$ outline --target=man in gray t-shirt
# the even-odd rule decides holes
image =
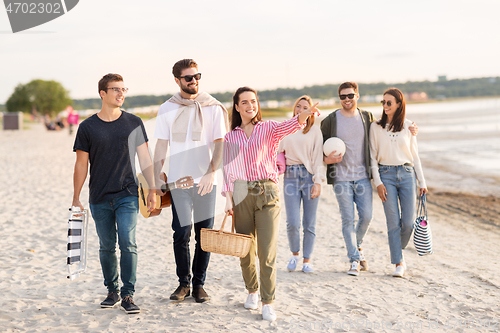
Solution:
[[[363,124],[360,113],[356,111],[353,116],[345,116],[341,110],[337,114],[337,136],[345,143],[346,149],[345,154],[341,157],[341,161],[337,165],[334,177],[335,182],[346,181],[357,181],[363,179],[368,178],[368,174],[365,166],[364,151],[364,131]]]
[[[351,263],[350,268],[347,273],[358,277],[360,270],[366,271],[368,267],[361,248],[363,238],[367,231],[372,218],[372,188],[370,180],[369,153],[369,146],[368,141],[370,124],[374,119],[372,113],[357,109],[357,101],[359,97],[357,84],[353,82],[346,82],[340,85],[338,91],[342,108],[333,112],[322,121],[321,126],[324,141],[335,136],[343,140],[346,146],[346,151],[344,155],[334,156],[335,152],[323,158],[328,167],[327,178],[329,184],[332,184],[339,206],[342,222],[342,232],[346,244],[347,254]],[[358,212],[359,218],[356,224],[355,217],[355,205]]]

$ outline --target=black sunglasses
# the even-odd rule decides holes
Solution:
[[[387,104],[387,106],[391,107],[392,106],[392,102],[391,101],[387,101],[387,102],[384,100],[382,100],[381,103],[383,105]]]
[[[345,94],[339,95],[339,97],[341,100],[345,100],[346,98],[353,99],[355,95],[356,94],[353,93],[349,94]]]
[[[186,82],[190,82],[194,79],[199,80],[201,79],[201,73],[198,73],[194,75],[190,75],[180,76],[179,79],[180,79],[184,78]]]

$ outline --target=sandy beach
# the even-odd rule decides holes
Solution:
[[[177,286],[173,253],[170,209],[165,209],[158,217],[146,219],[139,215],[137,234],[139,257],[135,301],[142,308],[139,315],[127,315],[117,307],[103,310],[99,305],[106,295],[98,257],[98,242],[92,218],[89,227],[88,271],[72,282],[67,278],[66,253],[68,209],[72,196],[72,178],[75,155],[72,151],[74,138],[67,131],[47,132],[40,124],[30,124],[28,131],[0,131],[0,252],[0,332],[201,332],[321,331],[342,332],[461,332],[500,331],[500,198],[494,191],[500,187],[500,181],[491,178],[491,193],[483,197],[460,189],[453,191],[453,183],[440,187],[445,175],[454,175],[441,164],[423,158],[423,167],[431,192],[429,199],[429,219],[432,227],[435,254],[420,258],[411,243],[404,252],[408,268],[405,278],[394,278],[390,275],[394,268],[390,263],[385,218],[380,200],[374,196],[374,217],[363,246],[370,269],[357,277],[347,276],[348,264],[337,203],[331,186],[323,186],[318,212],[317,235],[312,261],[316,273],[286,272],[286,263],[290,255],[286,233],[286,222],[284,210],[281,215],[278,255],[277,293],[275,307],[279,319],[272,323],[261,320],[260,310],[248,310],[243,307],[246,293],[237,258],[212,254],[205,287],[212,300],[198,305],[191,296],[181,303],[170,301],[169,296]],[[223,199],[218,197],[216,227],[221,225],[223,214]],[[88,186],[86,182],[81,198],[84,205],[88,208]]]

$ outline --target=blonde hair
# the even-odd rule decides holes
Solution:
[[[303,95],[296,100],[293,107],[293,114],[294,118],[297,114],[296,113],[296,108],[299,102],[303,100],[307,101],[309,103],[309,107],[313,105],[312,99],[311,97],[307,95]],[[303,134],[304,134],[308,133],[310,129],[314,124],[315,117],[316,116],[313,115],[309,116],[306,122],[306,125],[303,130]]]

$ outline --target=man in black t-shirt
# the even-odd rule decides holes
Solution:
[[[88,172],[88,167],[90,162],[90,175],[89,186],[90,192],[89,205],[95,223],[100,245],[99,255],[104,278],[104,284],[108,289],[108,296],[100,305],[104,308],[111,308],[120,301],[118,278],[118,262],[115,249],[117,238],[120,250],[120,272],[123,285],[120,290],[122,300],[121,306],[126,313],[139,313],[140,309],[132,299],[135,289],[137,261],[137,249],[135,237],[138,209],[138,187],[135,180],[135,155],[137,154],[141,169],[150,187],[154,189],[154,183],[152,163],[147,144],[148,139],[142,120],[138,117],[121,110],[128,88],[124,87],[123,78],[117,74],[107,74],[99,82],[98,88],[102,103],[102,109],[81,123],[77,133],[73,149],[77,153],[74,172],[74,193],[72,206],[84,210],[79,197]],[[150,191],[147,201],[150,212],[155,207],[154,191]]]

